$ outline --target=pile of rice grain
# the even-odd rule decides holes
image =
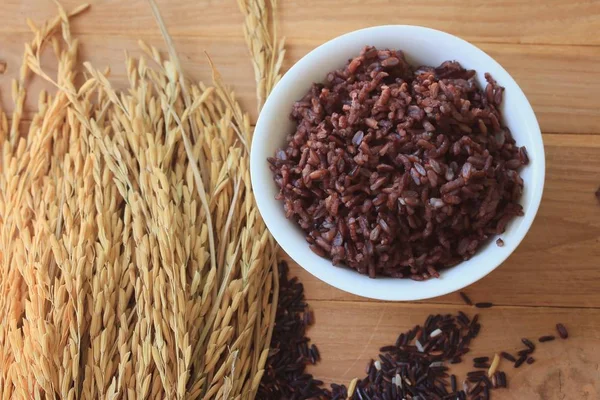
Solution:
[[[268,159],[286,216],[296,222],[303,231],[312,251],[331,260],[334,265],[342,264],[370,277],[382,276],[423,280],[439,276],[440,272],[472,257],[492,236],[503,233],[510,220],[525,213],[520,203],[524,182],[518,170],[529,162],[526,149],[517,145],[508,127],[503,126],[501,108],[504,89],[487,73],[485,89],[478,84],[475,71],[465,69],[457,61],[446,61],[436,68],[425,66],[415,68],[408,63],[403,52],[367,46],[343,68],[327,73],[324,83],[314,83],[308,93],[293,105],[290,118],[296,123],[295,131],[288,135],[286,146]]]
[[[154,47],[140,44],[148,57],[126,59],[129,87],[121,91],[113,89],[107,76],[85,62],[85,81],[80,85],[75,82],[82,65],[78,59],[78,42],[70,34],[69,19],[87,9],[85,5],[69,13],[59,7],[59,16],[41,26],[29,23],[35,36],[27,46],[19,80],[13,83],[14,114],[10,117],[0,110],[1,171],[0,180],[0,383],[3,398],[216,398],[247,399],[255,396],[268,352],[277,298],[277,276],[275,246],[259,216],[253,198],[248,167],[251,130],[248,118],[215,72],[215,88],[186,81],[155,4],[151,3],[172,55],[165,61]],[[28,79],[32,72],[55,85],[58,91],[39,95],[39,107],[26,132],[20,132]],[[58,76],[50,77],[40,63],[40,53],[50,44],[58,61]],[[263,60],[262,66],[279,64]]]

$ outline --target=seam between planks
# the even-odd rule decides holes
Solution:
[[[415,302],[386,301],[378,300],[344,300],[334,299],[330,300],[320,299],[312,299],[306,296],[305,300],[310,305],[316,303],[342,303],[346,304],[353,303],[358,305],[361,304],[379,304],[408,305],[419,308],[424,308],[432,306],[447,308],[453,308],[460,307],[464,309],[471,309],[481,313],[489,312],[490,309],[479,309],[473,306],[469,306],[463,303],[454,303],[432,302],[427,301]],[[596,310],[600,311],[600,306],[580,306],[558,305],[521,305],[494,303],[492,310],[495,308],[508,309],[525,309],[527,308],[544,309],[587,310]]]
[[[504,41],[495,41],[471,39],[467,36],[454,35],[475,44],[492,45],[511,45],[534,46],[565,47],[600,48],[600,43],[596,44],[586,43],[568,43],[526,42]],[[105,36],[128,37],[138,39],[142,36],[145,37],[155,37],[162,38],[159,32],[153,33],[145,31],[126,33],[116,31],[102,32],[80,32],[73,30],[73,36]],[[216,40],[225,39],[224,41],[240,40],[245,42],[241,28],[238,34],[225,34],[213,35],[171,32],[171,36],[175,38],[199,38]],[[286,36],[286,42],[294,44],[311,44],[322,41],[303,37]],[[0,29],[0,34],[4,35],[13,34],[33,34],[30,30],[25,29],[21,30],[11,30],[9,31]],[[323,39],[323,42],[328,41],[334,37]]]

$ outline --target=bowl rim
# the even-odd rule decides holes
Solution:
[[[486,276],[503,263],[516,249],[527,234],[538,212],[542,197],[545,178],[545,154],[540,127],[532,107],[524,93],[511,75],[492,57],[476,46],[454,35],[434,29],[415,25],[380,25],[352,31],[336,37],[318,46],[305,55],[289,69],[273,89],[266,101],[257,121],[251,146],[250,165],[251,182],[259,211],[268,229],[284,251],[304,269],[317,278],[340,290],[363,297],[381,300],[406,301],[421,300],[436,297],[454,292],[470,285]],[[522,119],[526,121],[528,134],[535,149],[535,158],[530,167],[534,166],[529,189],[534,191],[529,202],[526,214],[520,218],[519,230],[512,234],[510,244],[504,253],[482,268],[470,269],[468,276],[458,280],[452,280],[433,288],[425,288],[426,283],[403,279],[381,277],[371,279],[364,275],[372,284],[360,285],[351,284],[343,279],[335,280],[331,278],[338,273],[333,271],[346,271],[348,268],[339,268],[330,264],[332,271],[325,271],[317,266],[311,265],[304,260],[307,256],[306,251],[313,254],[304,240],[306,246],[300,249],[284,237],[287,229],[283,224],[278,223],[279,216],[272,212],[268,212],[270,200],[264,185],[274,184],[271,175],[265,177],[261,165],[267,160],[256,156],[258,144],[261,140],[268,139],[269,129],[267,121],[275,108],[279,107],[280,97],[285,97],[284,91],[288,85],[292,84],[298,75],[320,67],[312,59],[319,53],[323,54],[326,50],[334,48],[339,41],[353,39],[359,40],[369,34],[392,29],[394,34],[422,32],[430,35],[441,36],[446,40],[454,41],[456,45],[464,46],[484,63],[497,70],[494,74],[495,78],[501,73],[503,87],[511,85],[510,92],[522,106]],[[415,285],[423,285],[422,291],[417,294],[407,295],[401,290],[393,291],[377,289],[377,282],[388,280],[409,282]],[[358,275],[355,270],[350,271]]]

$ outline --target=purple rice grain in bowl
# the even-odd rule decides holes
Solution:
[[[465,69],[457,61],[447,61],[438,66],[414,66],[408,63],[402,51],[367,46],[342,68],[326,74],[322,83],[314,83],[306,95],[293,105],[290,115],[297,127],[287,138],[286,146],[268,159],[286,216],[296,222],[305,234],[311,250],[320,256],[330,259],[334,265],[344,265],[372,278],[379,276],[424,280],[438,276],[441,271],[470,258],[493,237],[504,232],[509,220],[524,215],[520,200],[525,185],[518,170],[529,162],[526,149],[518,145],[504,123],[500,107],[505,90],[489,74],[485,74],[486,84],[483,88],[477,83],[476,71]]]
[[[542,199],[545,175],[545,156],[541,132],[531,104],[515,80],[497,61],[475,46],[455,36],[425,27],[405,25],[384,25],[348,32],[315,48],[298,60],[277,83],[262,107],[251,142],[250,171],[253,192],[261,217],[275,240],[294,262],[324,283],[353,294],[379,300],[414,301],[449,294],[478,281],[503,263],[517,248],[530,229]],[[376,57],[355,61],[353,77],[345,71],[367,43],[379,49],[402,49],[404,53],[376,53]],[[482,134],[479,122],[465,121],[462,112],[475,112],[488,133]],[[432,84],[437,82],[437,98],[428,100]],[[461,177],[458,187],[440,187]],[[298,169],[305,148],[309,148],[302,169]],[[486,168],[487,151],[492,158],[492,166]],[[519,190],[523,191],[518,201],[510,200]],[[386,101],[383,85],[388,86],[390,96]],[[462,108],[461,98],[469,100],[469,107]],[[449,60],[457,60],[468,73]],[[485,210],[489,207],[497,209],[494,215]],[[495,233],[504,223],[504,234]],[[441,66],[437,70],[418,66]],[[503,247],[494,243],[501,236]],[[441,101],[438,105],[426,103],[431,100]],[[433,189],[429,180],[438,178]],[[351,99],[351,87],[358,88]],[[525,145],[528,154],[517,149]],[[462,168],[469,158],[471,167]],[[489,94],[484,90],[492,80]]]

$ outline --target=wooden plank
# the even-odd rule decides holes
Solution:
[[[482,326],[479,336],[470,345],[471,351],[461,364],[449,366],[461,381],[468,371],[472,370],[472,357],[483,356],[493,357],[495,352],[504,351],[515,352],[523,348],[520,338],[527,337],[535,341],[541,335],[556,334],[555,323],[562,322],[569,330],[569,339],[538,344],[534,356],[536,363],[516,369],[503,359],[499,368],[507,373],[510,390],[495,390],[492,397],[496,400],[520,400],[525,399],[558,400],[566,399],[591,400],[600,398],[600,352],[596,351],[600,343],[600,309],[558,309],[539,307],[500,307],[479,312]],[[429,314],[457,313],[460,308],[452,306],[388,303],[382,304],[354,302],[311,301],[310,305],[315,314],[316,324],[306,333],[318,347],[322,358],[321,362],[308,370],[318,379],[346,385],[355,377],[365,377],[365,365],[373,358],[377,358],[380,347],[394,343],[398,335],[418,324],[422,325]],[[471,316],[470,310],[464,310]]]
[[[532,46],[497,44],[483,44],[482,48],[504,65],[522,87],[532,104],[544,133],[600,133],[598,122],[600,118],[600,84],[600,47],[548,46]],[[251,111],[252,121],[256,120],[256,109],[254,77],[244,40],[238,38],[178,37],[175,42],[185,70],[191,78],[210,81],[210,74],[204,51],[210,54],[228,84],[234,87],[245,109]],[[125,68],[123,61],[124,49],[133,54],[140,54],[136,36],[112,36],[82,35],[81,60],[88,60],[98,67],[111,66],[113,83],[118,87],[126,84]],[[10,100],[10,80],[17,75],[25,41],[31,39],[29,34],[0,34],[0,42],[5,44],[0,50],[0,59],[7,62],[8,70],[0,79],[0,102],[9,111],[13,110]],[[309,42],[289,41],[288,53],[284,67],[288,69],[295,62],[321,42],[312,38]],[[36,92],[49,86],[34,82],[27,108],[34,109],[37,99]],[[143,37],[149,42],[161,49],[165,49],[162,38],[157,35]],[[46,57],[45,65],[52,66],[53,58]]]
[[[593,1],[580,1],[567,2],[560,0],[507,1],[465,0],[452,1],[440,0],[425,1],[359,0],[332,0],[325,2],[317,0],[310,0],[301,2],[287,1],[281,5],[283,35],[293,38],[305,38],[326,40],[352,30],[376,25],[397,24],[420,25],[445,31],[472,41],[485,42],[508,43],[599,44],[600,38],[591,36],[589,28],[597,29],[600,25],[600,3]]]
[[[282,34],[295,39],[326,40],[348,31],[374,25],[391,24],[403,24],[422,25],[446,31],[472,41],[524,43],[577,44],[600,44],[600,36],[589,34],[600,29],[600,2],[585,0],[564,1],[560,0],[504,1],[468,0],[395,1],[391,0],[332,0],[325,2],[317,0],[296,1],[286,0],[280,2],[279,20]],[[204,0],[192,2],[184,0],[159,0],[158,4],[172,35],[221,37],[241,34],[238,22],[242,18],[234,0]],[[113,1],[105,0],[90,0],[93,12],[84,18],[74,21],[76,32],[109,34],[114,33],[134,35],[156,33],[156,27],[146,0]],[[41,2],[34,0],[5,0],[0,12],[0,17],[3,22],[0,31],[6,32],[25,31],[24,19],[28,16],[39,22],[57,13],[53,2]],[[68,10],[80,5],[82,0],[65,0],[61,1]]]
[[[172,36],[243,37],[242,25],[243,17],[235,0],[203,0],[191,2],[187,0],[157,0],[161,14]],[[135,37],[160,33],[147,0],[60,0],[66,11],[72,10],[83,3],[87,3],[92,6],[86,13],[72,20],[73,33],[82,34],[123,35]],[[3,5],[0,9],[0,17],[3,23],[0,27],[0,33],[30,32],[25,22],[28,17],[38,24],[57,15],[57,8],[53,1],[23,0],[3,0]]]
[[[545,135],[545,145],[547,166],[544,196],[536,219],[529,233],[519,247],[508,260],[489,275],[465,290],[475,301],[490,301],[497,304],[600,307],[600,204],[593,194],[600,185],[600,136],[584,135]],[[366,300],[333,288],[318,280],[298,266],[292,264],[291,273],[297,275],[306,286],[308,299],[357,301]],[[433,302],[458,304],[462,302],[457,293],[429,300]]]

